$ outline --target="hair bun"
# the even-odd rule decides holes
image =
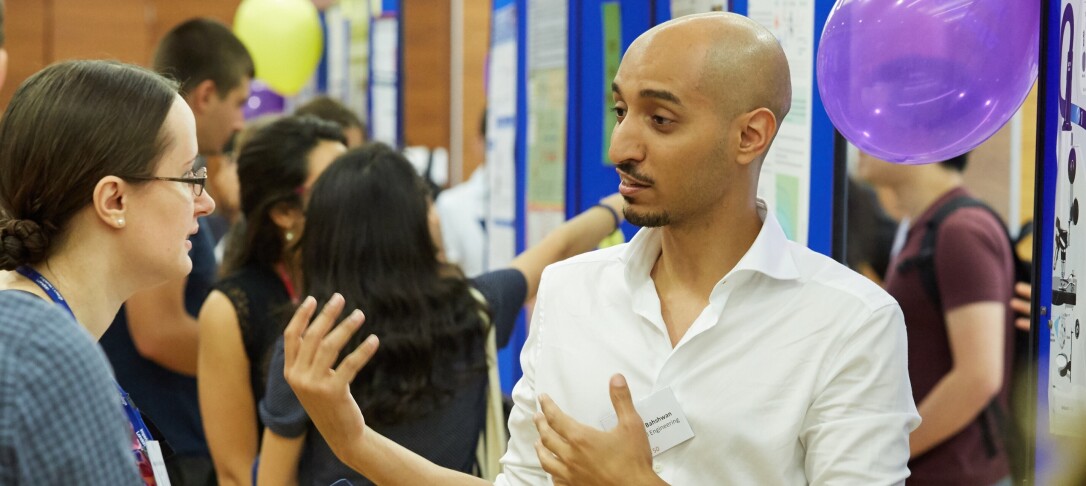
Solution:
[[[8,219],[0,223],[0,269],[7,270],[13,270],[21,265],[37,263],[42,260],[49,246],[49,239],[44,229],[35,221],[16,219]]]

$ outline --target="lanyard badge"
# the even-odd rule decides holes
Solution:
[[[141,476],[147,486],[170,486],[159,444],[152,437],[139,412],[132,403],[127,393],[116,383],[121,405],[130,424],[133,438],[132,449],[137,461]],[[75,315],[68,303],[52,283],[33,268],[24,265],[15,269],[18,273],[35,283],[39,288],[49,296],[51,300],[65,311],[76,321]]]

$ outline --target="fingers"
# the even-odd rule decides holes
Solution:
[[[578,428],[583,426],[567,416],[554,402],[547,394],[541,394],[539,400],[540,408],[548,426],[552,429],[559,435],[568,441],[573,433],[577,432]]]
[[[570,476],[568,467],[562,461],[543,445],[542,441],[536,441],[534,446],[541,465],[544,471],[554,476],[555,484],[561,484],[561,481]]]
[[[318,315],[312,321],[309,326],[302,334],[301,343],[297,353],[296,359],[298,363],[304,366],[309,366],[312,362],[319,346],[331,325],[342,311],[344,304],[344,298],[336,292],[329,300]]]
[[[636,410],[633,402],[630,390],[623,375],[619,374],[614,374],[610,381],[610,394],[611,400],[620,424],[624,424],[628,426],[633,425],[640,429],[642,425],[641,417]]]
[[[365,318],[363,314],[360,310],[356,309],[337,326],[330,331],[320,342],[314,359],[313,366],[317,369],[329,369],[333,367],[345,345],[360,327]]]
[[[1012,298],[1010,302],[1010,306],[1012,310],[1019,314],[1026,315],[1026,316],[1030,315],[1031,307],[1031,303],[1029,300],[1025,300],[1017,298]]]
[[[379,341],[376,335],[370,335],[344,359],[336,370],[336,376],[343,380],[348,384],[353,382],[358,373],[368,362],[376,352],[379,346]]]
[[[300,305],[294,314],[284,331],[284,342],[285,368],[289,369],[294,363],[300,343],[300,338],[308,324],[315,308],[316,302],[313,297],[307,297]]]
[[[1027,301],[1031,299],[1032,291],[1032,287],[1029,283],[1023,282],[1016,282],[1014,289],[1016,295],[1023,299]]]
[[[565,438],[552,429],[543,413],[537,412],[533,418],[535,424],[540,437],[540,441],[547,450],[560,457],[571,457],[571,448]]]
[[[1015,327],[1022,331],[1030,331],[1031,327],[1031,320],[1028,318],[1020,317],[1015,320]]]

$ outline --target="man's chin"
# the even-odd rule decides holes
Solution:
[[[670,215],[665,211],[659,211],[657,212],[640,210],[628,204],[623,209],[623,213],[626,221],[635,226],[652,228],[666,226],[670,223]]]

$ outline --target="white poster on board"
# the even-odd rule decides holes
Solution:
[[[563,1],[541,0],[528,0],[528,96],[526,200],[526,246],[535,245],[565,221],[568,81],[568,3]]]
[[[398,40],[399,30],[398,19],[393,16],[373,19],[372,48],[371,110],[370,124],[373,140],[385,143],[394,147],[398,146]]]
[[[811,166],[813,74],[815,49],[814,14],[814,0],[759,0],[748,3],[748,16],[771,31],[780,42],[788,60],[792,83],[792,102],[790,112],[784,119],[762,167],[758,190],[759,195],[774,212],[788,237],[799,244],[807,245],[808,237]]]
[[[494,11],[492,41],[487,74],[487,106],[486,157],[489,197],[487,212],[487,253],[486,268],[494,269],[506,267],[516,255],[516,182],[515,159],[517,107],[517,61],[516,14],[515,3]]]
[[[692,14],[716,11],[727,11],[727,0],[671,0],[671,16],[674,18]]]
[[[1061,13],[1070,13],[1074,21],[1061,24],[1059,51],[1069,69],[1061,71],[1058,95],[1068,109],[1060,111],[1057,162],[1052,280],[1052,304],[1049,319],[1049,403],[1050,433],[1062,435],[1081,435],[1081,420],[1086,407],[1086,331],[1081,327],[1084,316],[1083,308],[1077,306],[1078,279],[1086,270],[1086,235],[1081,226],[1079,202],[1075,190],[1078,160],[1086,157],[1083,147],[1086,133],[1086,58],[1086,0],[1065,1],[1061,2]],[[1079,182],[1079,194],[1083,185]]]

